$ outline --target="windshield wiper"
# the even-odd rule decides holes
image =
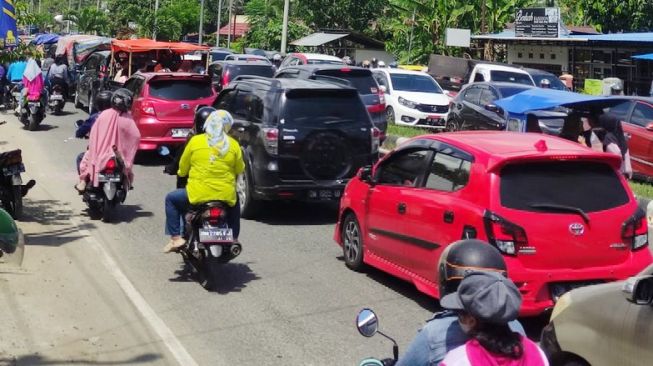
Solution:
[[[589,223],[590,219],[588,215],[581,209],[577,207],[570,206],[551,203],[534,203],[529,205],[529,207],[537,209],[551,209],[561,211],[572,212],[577,213],[584,219],[585,223]]]

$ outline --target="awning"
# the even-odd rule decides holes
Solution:
[[[350,34],[348,33],[329,33],[317,32],[290,43],[296,46],[306,46],[313,47],[322,45],[347,36]]]
[[[113,52],[118,52],[122,51],[129,52],[147,52],[153,50],[168,50],[180,53],[186,53],[198,51],[209,51],[209,46],[200,46],[192,44],[180,42],[162,42],[149,39],[135,39],[133,40],[113,40],[111,45]]]
[[[651,54],[645,54],[633,56],[630,58],[641,60],[653,60],[653,53],[649,53]]]

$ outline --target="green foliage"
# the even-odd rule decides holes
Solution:
[[[313,29],[329,28],[338,29],[348,29],[356,31],[363,31],[368,30],[382,13],[388,2],[387,0],[301,0],[294,3],[294,13],[301,17],[305,24]]]
[[[27,58],[33,57],[38,59],[43,57],[43,53],[36,46],[22,43],[12,50],[5,50],[0,53],[0,63],[7,64],[5,63],[10,63],[19,59],[19,57],[23,56]]]
[[[245,13],[248,17],[250,24],[250,29],[242,43],[248,47],[259,48],[269,50],[280,50],[281,45],[283,10],[283,0],[250,0],[245,7]],[[311,33],[311,30],[298,19],[293,16],[288,23],[288,42],[303,37]]]
[[[629,182],[631,188],[636,196],[640,198],[642,198],[653,199],[653,186],[649,183],[644,183],[632,181]]]
[[[157,17],[157,32],[162,39],[173,40],[180,40],[183,35],[191,33],[197,33],[199,29],[199,23],[200,5],[197,0],[172,0],[174,1],[165,2],[158,12]]]
[[[86,34],[96,33],[99,35],[106,35],[109,31],[109,18],[105,12],[94,7],[87,7],[79,10],[73,10],[64,16],[64,20],[71,20],[76,26],[78,32]]]
[[[646,0],[602,0],[598,1],[588,0],[561,0],[560,5],[565,21],[577,25],[592,25],[598,30],[606,33],[611,32],[615,32],[648,31],[653,29],[653,2]]]

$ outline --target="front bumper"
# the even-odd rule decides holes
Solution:
[[[346,184],[321,184],[301,183],[299,184],[282,184],[264,187],[256,187],[254,191],[256,198],[267,200],[288,200],[310,202],[338,202],[342,195]]]
[[[416,109],[410,108],[397,103],[394,107],[395,113],[395,124],[419,127],[423,127],[435,129],[445,129],[448,113],[430,113],[422,112]]]

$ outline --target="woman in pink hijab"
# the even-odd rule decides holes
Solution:
[[[98,187],[98,173],[103,170],[110,159],[118,155],[123,160],[125,172],[129,180],[130,185],[133,181],[133,175],[132,170],[134,158],[140,141],[140,133],[129,111],[131,109],[132,95],[128,89],[120,89],[113,93],[111,100],[112,107],[103,111],[98,117],[90,132],[89,139],[89,146],[80,164],[80,181],[75,187],[80,193],[84,191],[89,181],[94,187]]]

